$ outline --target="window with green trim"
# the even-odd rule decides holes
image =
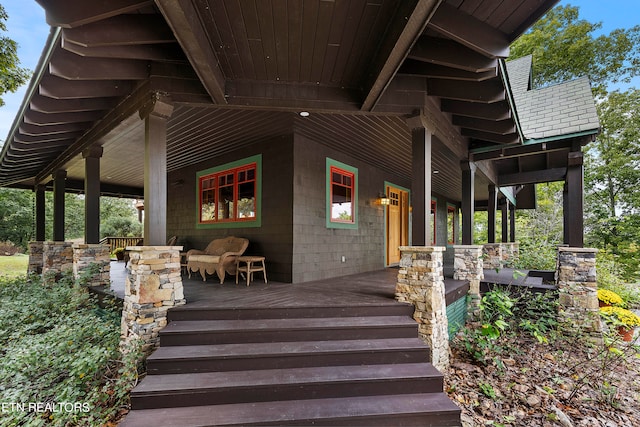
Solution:
[[[199,176],[199,224],[208,224],[255,221],[257,216],[258,175],[257,170],[258,166],[256,162],[246,164],[205,174]]]
[[[332,228],[357,228],[357,169],[328,158],[327,159],[327,227]]]

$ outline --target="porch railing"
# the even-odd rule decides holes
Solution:
[[[118,247],[124,248],[128,246],[134,246],[143,238],[139,237],[114,237],[111,236],[102,238],[99,243],[104,245],[108,245],[110,248],[110,252],[112,252]]]

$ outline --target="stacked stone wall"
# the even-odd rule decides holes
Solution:
[[[27,274],[41,274],[43,267],[43,259],[44,241],[33,241],[28,243],[29,253],[28,267]]]
[[[86,285],[91,286],[102,286],[110,284],[110,249],[108,245],[92,244],[75,244],[73,247],[73,267],[74,277],[76,280],[80,279],[83,275],[91,273],[90,277],[87,277],[87,281]],[[92,271],[94,267],[95,265],[95,271]]]
[[[50,284],[58,280],[63,273],[69,273],[73,272],[73,248],[71,242],[58,242],[48,241],[43,243],[43,262],[42,273],[44,282]]]
[[[519,257],[519,244],[516,242],[502,242],[500,243],[489,243],[482,245],[484,262],[484,268],[491,269],[501,269],[512,265]]]
[[[411,303],[415,306],[414,318],[418,323],[418,335],[431,347],[432,363],[438,369],[446,369],[449,364],[449,344],[443,269],[443,247],[400,247],[401,255],[400,265],[396,287],[396,299],[401,302]]]
[[[122,324],[122,331],[123,345],[132,340],[140,340],[142,344],[142,349],[145,354],[151,353],[159,344],[159,331],[167,325],[167,310],[175,306],[185,304],[180,267],[180,252],[183,246],[137,246],[127,247],[130,257],[128,272],[125,283],[125,296],[123,305]]]
[[[599,307],[597,295],[596,268],[596,259],[597,249],[583,248],[559,247],[558,252],[558,266],[556,277],[559,294],[560,316],[561,323],[564,327],[583,332],[597,342],[602,341],[602,325],[599,313]]]
[[[454,280],[463,280],[469,282],[469,303],[468,308],[470,317],[475,319],[479,315],[480,295],[480,282],[484,277],[483,246],[469,245],[454,245]]]

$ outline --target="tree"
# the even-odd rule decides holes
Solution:
[[[585,75],[589,76],[595,94],[605,94],[608,83],[629,82],[631,78],[640,74],[640,25],[629,29],[616,29],[607,35],[593,36],[596,31],[601,28],[601,23],[592,23],[579,18],[579,8],[568,5],[555,7],[512,44],[510,58],[514,59],[528,55],[533,55],[533,77],[535,86],[561,82]]]
[[[5,36],[0,36],[0,106],[4,105],[2,95],[8,92],[15,92],[21,86],[27,82],[30,76],[31,72],[28,70],[19,66],[20,62],[17,53],[17,45],[15,41]],[[9,18],[4,8],[0,4],[0,31],[7,31],[5,22]]]
[[[33,232],[33,197],[30,191],[0,188],[0,242],[8,241],[24,249],[32,238]]]

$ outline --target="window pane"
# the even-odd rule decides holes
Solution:
[[[234,210],[233,187],[231,186],[225,186],[219,188],[218,195],[218,205],[217,220],[228,220],[234,218]]]
[[[256,215],[255,210],[255,186],[254,182],[249,182],[238,185],[238,218],[255,218]]]
[[[254,180],[255,178],[255,169],[253,168],[248,170],[247,171],[247,180]]]

